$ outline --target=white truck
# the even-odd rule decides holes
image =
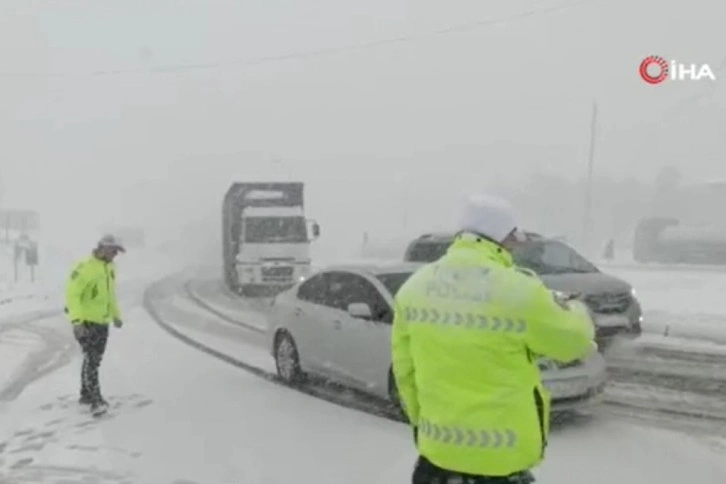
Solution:
[[[223,224],[224,228],[223,249],[225,279],[228,287],[236,293],[248,296],[273,295],[290,286],[309,274],[311,269],[310,243],[320,235],[319,224],[306,218],[304,210],[303,182],[272,183],[234,183],[226,194],[223,210]]]

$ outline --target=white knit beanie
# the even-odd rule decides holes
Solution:
[[[524,240],[524,236],[518,229],[511,205],[506,201],[500,198],[484,194],[479,194],[468,196],[459,218],[458,229],[463,232],[469,232],[485,236],[496,242],[502,242],[512,231],[518,240]]]

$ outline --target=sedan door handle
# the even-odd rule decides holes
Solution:
[[[341,322],[339,320],[335,320],[334,322],[333,320],[333,327],[336,329],[341,329],[342,327]]]

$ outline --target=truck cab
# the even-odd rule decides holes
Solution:
[[[319,226],[315,223],[310,224],[306,218],[302,207],[249,207],[242,211],[239,237],[240,243],[236,258],[238,278],[243,288],[247,288],[246,292],[254,288],[264,289],[268,288],[275,292],[280,288],[286,287],[309,275],[311,269],[310,242],[319,236]]]
[[[320,236],[320,228],[316,222],[305,217],[303,182],[236,182],[231,185],[226,194],[223,204],[223,258],[225,283],[233,292],[247,296],[271,296],[291,286],[309,274],[311,270],[310,243]]]

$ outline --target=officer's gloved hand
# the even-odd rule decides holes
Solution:
[[[552,291],[552,295],[554,302],[562,308],[562,309],[569,310],[569,302],[571,299],[568,294],[558,291]]]
[[[600,351],[600,349],[598,343],[595,341],[591,341],[590,344],[590,353],[591,355],[596,353]]]
[[[123,325],[123,323],[121,319],[116,318],[113,323],[116,328],[121,328]]]

